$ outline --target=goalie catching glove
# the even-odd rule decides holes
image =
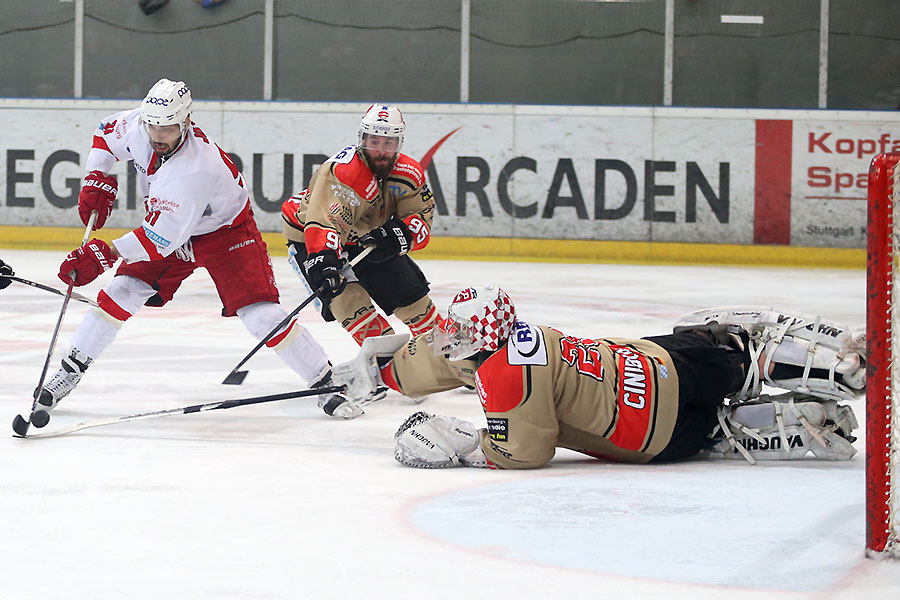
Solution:
[[[442,468],[459,466],[472,467],[486,467],[490,466],[480,446],[481,431],[471,423],[451,416],[434,415],[420,411],[409,416],[395,434],[395,459],[403,465],[416,468]]]
[[[85,245],[69,253],[60,266],[58,276],[64,283],[76,286],[85,285],[95,280],[98,276],[112,267],[115,263],[117,258],[108,244],[101,239],[93,239]]]
[[[413,235],[406,223],[397,217],[389,220],[383,225],[360,237],[358,242],[363,246],[372,246],[376,248],[369,254],[369,260],[376,263],[384,262],[398,256],[407,254],[411,248]]]
[[[79,215],[84,225],[88,224],[92,211],[96,210],[98,214],[97,219],[93,227],[94,230],[101,229],[112,212],[117,193],[117,181],[114,177],[95,170],[90,172],[86,177],[78,198],[78,207]]]

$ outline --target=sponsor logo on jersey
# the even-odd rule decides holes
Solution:
[[[509,439],[509,424],[507,418],[487,418],[488,432],[492,440],[499,442],[507,442]]]
[[[542,332],[538,327],[533,327],[518,319],[515,323],[515,328],[510,337],[507,347],[507,360],[509,364],[517,366],[526,365],[539,365],[544,366],[548,364],[548,356]]]
[[[376,194],[377,196],[378,188],[377,180],[373,177],[369,182],[365,190],[364,194],[365,200],[371,200]]]
[[[143,228],[147,238],[151,240],[155,245],[161,248],[167,248],[171,243],[170,241],[156,233],[144,225]]]
[[[645,357],[630,348],[622,346],[613,346],[612,348],[619,358],[619,372],[621,379],[619,389],[620,401],[625,405],[640,410],[646,406],[649,381],[649,369]]]
[[[492,440],[490,444],[491,449],[498,454],[508,459],[512,459],[512,453],[504,449],[499,446]]]
[[[481,402],[482,406],[486,408],[487,404],[487,395],[484,389],[482,381],[478,373],[476,371],[475,378],[475,386],[476,392]]]

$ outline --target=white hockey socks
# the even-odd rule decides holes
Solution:
[[[291,321],[286,328],[274,336],[266,345],[274,350],[285,363],[308,383],[315,382],[328,364],[328,359],[324,350],[308,331],[295,321]],[[274,327],[289,314],[278,304],[270,302],[261,302],[237,309],[237,314],[251,335],[259,340],[263,339]]]

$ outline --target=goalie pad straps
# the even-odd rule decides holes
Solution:
[[[749,358],[744,385],[733,397],[739,401],[758,397],[764,384],[828,399],[847,400],[857,398],[865,387],[865,336],[817,317],[799,316],[767,308],[744,308],[724,307],[697,311],[683,316],[675,323],[674,332],[696,330],[709,331],[721,341],[729,339],[729,334],[738,334],[745,342]]]
[[[419,411],[408,417],[395,434],[395,459],[403,465],[416,468],[443,468],[459,466],[484,468],[490,466],[480,446],[481,432],[472,423],[450,416],[438,416]]]
[[[763,396],[758,400],[724,407],[718,412],[719,429],[713,435],[714,446],[708,452],[711,458],[737,458],[742,457],[752,464],[759,460],[789,460],[801,458],[811,451],[818,458],[826,460],[848,460],[856,454],[851,442],[856,439],[850,434],[858,425],[855,415],[850,407],[838,405],[835,400],[824,400],[811,396],[791,392],[777,396]]]

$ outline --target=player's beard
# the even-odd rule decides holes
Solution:
[[[373,156],[368,150],[364,150],[365,157],[370,168],[378,179],[384,179],[389,175],[393,168],[396,158],[396,154],[380,153],[376,156]]]

